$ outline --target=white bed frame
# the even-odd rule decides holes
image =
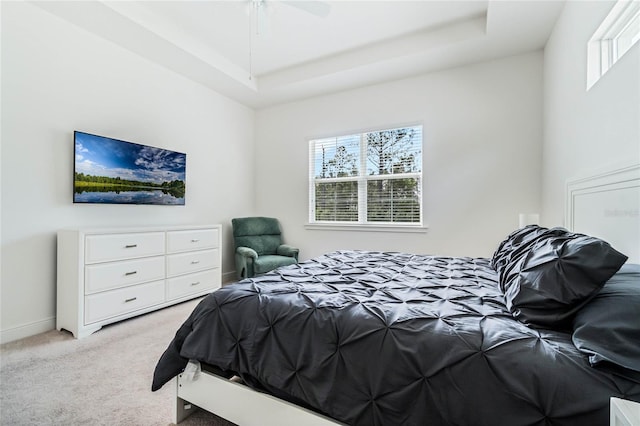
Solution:
[[[640,163],[630,166],[608,171],[592,176],[569,180],[566,189],[566,219],[565,226],[570,230],[599,237],[609,242],[615,248],[629,256],[629,262],[640,263]],[[333,426],[341,424],[327,417],[264,393],[258,392],[236,381],[226,379],[202,370],[195,379],[187,378],[183,373],[174,379],[176,388],[176,402],[174,416],[174,421],[177,425],[199,407],[237,424],[243,426],[257,425],[264,426]]]
[[[341,424],[327,417],[265,393],[259,392],[233,379],[227,379],[203,370],[193,378],[189,378],[181,373],[176,379],[176,404],[174,414],[174,423],[178,424],[199,407],[238,425],[283,426],[335,426]]]

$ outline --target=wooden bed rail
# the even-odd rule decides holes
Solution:
[[[176,378],[176,403],[174,415],[174,423],[178,424],[195,411],[198,407],[217,415],[240,426],[250,426],[254,425],[267,426],[335,426],[341,424],[325,416],[262,392],[257,391],[241,383],[218,376],[210,372],[202,370],[194,379],[187,379],[183,373]]]

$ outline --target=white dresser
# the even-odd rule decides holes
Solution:
[[[59,231],[57,243],[57,303],[56,328],[68,330],[77,338],[84,337],[98,330],[104,325],[162,308],[212,292],[221,286],[221,225],[106,229],[79,229]]]

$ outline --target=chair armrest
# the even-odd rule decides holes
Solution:
[[[292,257],[296,259],[296,262],[298,259],[299,249],[285,244],[281,245],[277,248],[277,255]]]
[[[241,246],[236,248],[236,253],[245,257],[249,257],[255,259],[253,260],[257,259],[258,255],[256,251],[248,247],[245,247]]]

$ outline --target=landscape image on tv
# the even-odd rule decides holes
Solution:
[[[74,136],[74,152],[75,156],[74,177],[74,203],[141,204],[166,205],[185,205],[185,176],[186,154],[163,149],[75,131]]]

